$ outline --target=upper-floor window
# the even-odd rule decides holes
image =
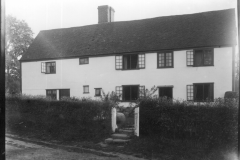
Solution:
[[[156,54],[158,55],[157,58],[157,62],[158,66],[156,67],[161,68],[173,68],[173,52],[171,51],[165,51],[167,52],[163,52]]]
[[[101,96],[101,88],[95,88],[95,96]]]
[[[89,64],[89,58],[87,57],[83,57],[85,58],[80,58],[79,61],[80,66],[82,64]]]
[[[56,62],[42,62],[41,65],[41,72],[44,73],[48,74],[52,74],[56,73]]]
[[[137,69],[141,69],[145,68],[145,54],[127,54],[129,55],[124,55],[116,56],[115,63],[116,70],[128,70]]]
[[[209,49],[196,49],[192,51],[188,51],[186,52],[187,62],[187,66],[197,66],[195,67],[202,66],[213,66],[214,64],[214,50],[211,48],[207,48]]]
[[[213,101],[214,97],[214,84],[212,83],[195,83],[192,85],[187,85],[187,100],[189,101],[200,102]]]

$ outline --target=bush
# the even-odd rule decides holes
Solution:
[[[86,140],[99,138],[107,135],[111,133],[111,113],[112,103],[109,101],[96,101],[89,99],[79,99],[75,98],[69,99],[65,99],[60,101],[47,99],[43,97],[39,96],[28,96],[24,95],[22,96],[16,95],[18,96],[6,96],[6,121],[7,131],[16,132],[16,133],[23,132],[31,132],[44,135],[49,136],[53,138],[65,140]]]
[[[238,109],[238,102],[230,99],[225,100],[221,98],[215,99],[214,103],[209,102],[200,104],[196,106],[191,103],[183,101],[182,102],[175,100],[170,100],[163,98],[145,97],[147,98],[140,99],[138,103],[138,107],[140,107],[140,136],[151,136],[158,135],[161,137],[172,139],[192,139],[200,141],[206,141],[209,147],[214,147],[224,145],[237,145]]]

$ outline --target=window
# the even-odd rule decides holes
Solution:
[[[90,86],[87,85],[83,86],[83,93],[89,93],[89,87]]]
[[[187,100],[189,101],[200,102],[213,101],[214,97],[214,87],[213,83],[195,83],[192,85],[187,85]]]
[[[55,100],[57,99],[57,90],[46,90],[46,94],[47,98],[49,98]]]
[[[117,86],[116,89],[116,93],[120,100],[122,100],[122,86]]]
[[[101,88],[95,88],[95,96],[101,96]]]
[[[139,86],[135,85],[133,86],[123,86],[123,100],[126,101],[130,101],[137,100],[138,98],[138,96]]]
[[[59,89],[59,98],[60,100],[65,97],[70,97],[70,89]]]
[[[193,66],[194,59],[193,56],[193,51],[188,51],[186,52],[187,56],[186,54],[187,60],[187,66]]]
[[[115,65],[116,70],[121,70],[122,68],[122,56],[116,56],[115,59],[115,64],[116,66]]]
[[[87,57],[83,58],[80,58],[79,61],[80,66],[82,64],[89,64],[89,58]]]
[[[173,52],[171,51],[167,51],[169,52],[158,53],[158,54],[157,61],[158,59],[157,65],[158,63],[158,68],[173,68]]]
[[[212,49],[197,49],[193,51],[188,51],[186,52],[187,56],[187,66],[196,66],[194,67],[203,66],[212,66],[214,65],[213,61],[214,63],[214,56],[213,51],[215,51],[211,48]]]
[[[173,87],[158,87],[159,91],[159,97],[167,97],[167,99],[172,99],[173,97],[173,91],[172,93]]]
[[[187,101],[193,101],[193,85],[187,85]]]
[[[145,97],[145,86],[139,86],[139,98],[141,98]]]
[[[140,69],[144,69],[145,67],[145,54],[130,54],[126,55],[116,56],[115,60],[116,70],[122,70],[123,68],[123,70]]]
[[[44,73],[48,74],[52,74],[56,73],[56,62],[42,62],[41,65],[41,72]]]
[[[145,54],[138,54],[138,68],[141,69],[145,68]]]
[[[133,101],[139,99],[137,98],[141,98],[145,96],[145,86],[133,85],[125,85],[121,86],[117,86],[116,89],[116,94],[119,96],[120,100],[127,101]]]

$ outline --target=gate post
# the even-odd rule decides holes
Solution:
[[[112,113],[111,117],[112,125],[112,131],[115,132],[116,127],[117,129],[116,120],[116,108],[112,108]]]
[[[134,135],[138,136],[139,138],[139,109],[140,111],[139,107],[137,108],[135,108],[134,119]]]

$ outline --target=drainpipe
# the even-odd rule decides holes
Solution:
[[[232,46],[232,91],[235,91],[235,84],[236,86],[235,81],[235,46]]]

